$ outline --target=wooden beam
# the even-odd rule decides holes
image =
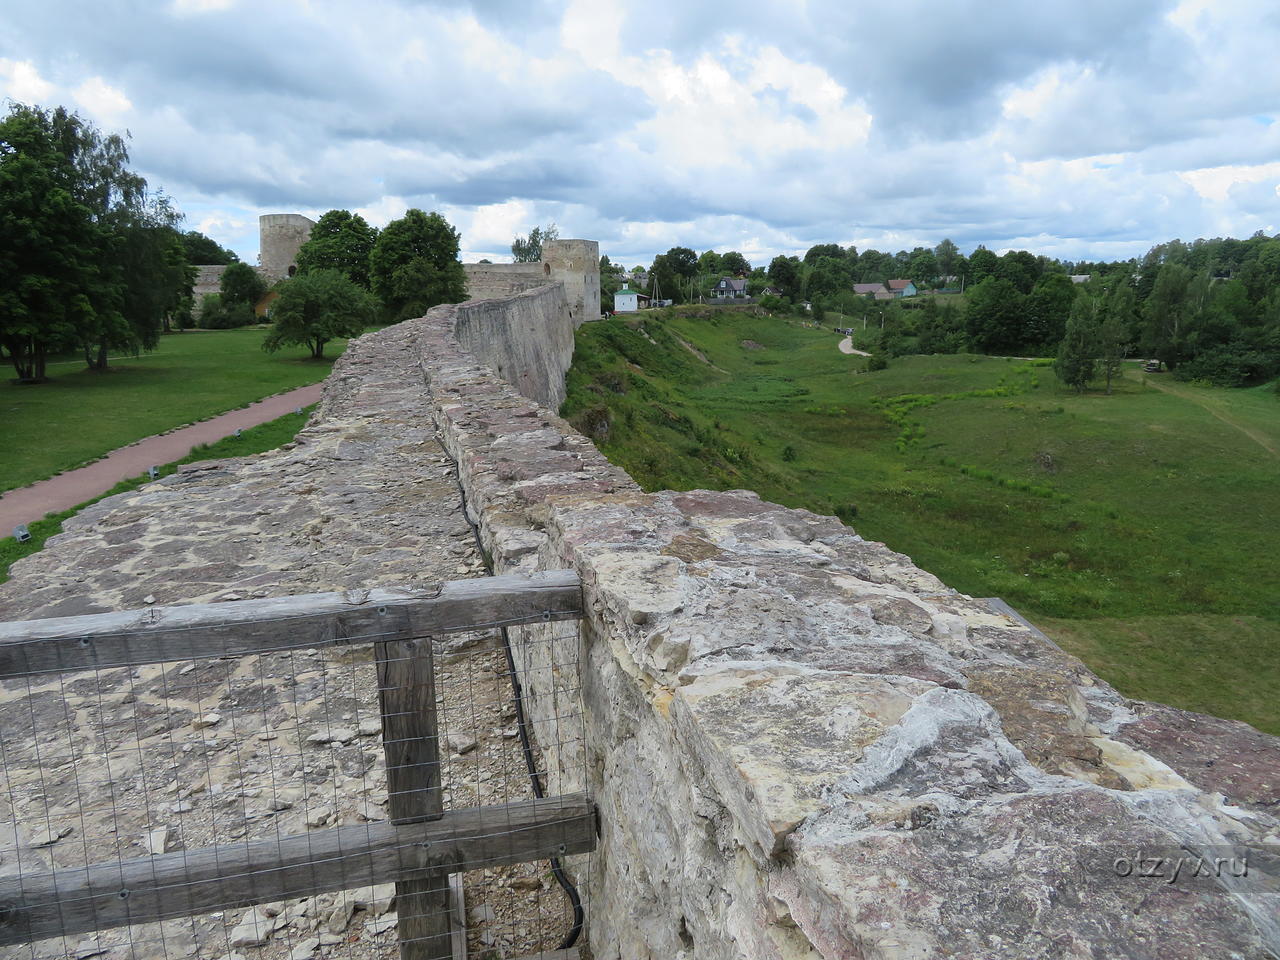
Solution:
[[[551,571],[527,576],[512,575],[453,581],[428,589],[398,588],[311,594],[268,599],[158,607],[96,615],[0,623],[0,678],[236,655],[374,641],[388,641],[507,625],[581,617],[581,586],[574,571]]]
[[[448,813],[439,819],[408,824],[376,823],[344,826],[297,835],[169,853],[158,856],[0,879],[0,944],[6,945],[241,907],[410,878],[419,878],[587,852],[596,846],[596,813],[588,797],[577,794]]]
[[[431,639],[423,638],[374,644],[375,651],[391,822],[397,825],[441,818],[443,812]],[[449,896],[447,873],[440,873],[396,880],[397,926],[401,960],[451,960]]]

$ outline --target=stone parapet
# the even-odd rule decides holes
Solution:
[[[923,958],[1266,957],[1280,948],[1280,891],[1263,845],[1279,841],[1280,742],[1242,725],[1128,700],[1017,621],[949,588],[910,561],[831,518],[770,504],[745,491],[645,493],[553,412],[526,398],[458,343],[459,310],[440,306],[417,324],[417,344],[443,441],[458,465],[471,514],[499,572],[571,566],[582,576],[589,615],[579,639],[587,713],[587,784],[601,807],[602,841],[588,884],[590,937],[596,958]],[[1184,868],[1253,853],[1253,874],[1170,878],[1178,856]],[[530,689],[534,719],[560,710],[552,686]],[[1143,876],[1143,857],[1164,859],[1164,880]],[[584,786],[565,781],[575,761],[551,772],[557,791]],[[516,644],[526,658],[548,649],[542,642]]]

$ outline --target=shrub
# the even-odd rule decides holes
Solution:
[[[867,359],[866,367],[867,371],[872,372],[887,369],[888,365],[888,360],[885,355],[877,353]]]

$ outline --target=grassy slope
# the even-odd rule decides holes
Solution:
[[[274,449],[291,440],[306,423],[315,405],[304,409],[303,415],[290,414],[251,428],[244,429],[240,437],[228,437],[211,444],[203,444],[196,447],[185,457],[160,468],[160,476],[166,476],[176,471],[180,464],[250,455]],[[48,538],[62,531],[62,523],[85,507],[106,497],[135,489],[150,481],[146,474],[122,481],[100,496],[62,512],[51,514],[28,526],[33,538],[22,545],[11,537],[0,538],[0,584],[8,580],[10,564],[42,549]]]
[[[1127,377],[1113,395],[1074,395],[1060,387],[1050,370],[1017,361],[962,356],[899,358],[888,370],[864,375],[862,359],[839,354],[835,335],[762,317],[704,311],[703,318],[669,313],[646,315],[641,332],[616,319],[581,329],[565,412],[646,488],[753,488],[771,500],[842,516],[868,538],[882,540],[967,594],[1004,596],[1125,692],[1244,720],[1280,733],[1280,566],[1272,549],[1280,529],[1280,462],[1252,437],[1214,417],[1201,398],[1170,394]],[[1276,436],[1280,401],[1264,389],[1206,393],[1242,425],[1267,437]],[[706,363],[680,344],[680,338],[704,352]]]
[[[0,421],[3,425],[5,454],[0,460],[0,492],[30,483],[97,458],[136,440],[246,405],[257,399],[322,380],[328,374],[332,360],[314,361],[304,356],[304,348],[290,348],[272,355],[260,349],[265,332],[258,327],[221,331],[192,331],[163,337],[158,350],[140,357],[113,360],[107,373],[96,373],[75,362],[50,366],[51,383],[22,387],[6,380],[0,383]],[[345,342],[334,342],[326,348],[330,357],[340,354]]]

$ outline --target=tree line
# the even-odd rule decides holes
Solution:
[[[1064,261],[1014,249],[1000,255],[980,245],[966,257],[951,240],[892,254],[829,243],[813,245],[803,256],[775,256],[766,267],[754,267],[739,253],[720,254],[677,246],[656,257],[648,272],[651,288],[677,303],[707,299],[722,276],[745,276],[752,296],[769,289],[785,304],[807,303],[818,320],[830,312],[872,323],[882,353],[974,353],[1060,357],[1065,345],[1070,361],[1057,364],[1075,386],[1115,372],[1117,358],[1140,357],[1161,361],[1176,377],[1234,386],[1262,383],[1280,374],[1280,238],[1259,233],[1245,241],[1231,238],[1157,244],[1144,257],[1112,262]],[[923,291],[947,294],[963,290],[964,295],[875,302],[853,292],[854,283],[882,283],[890,279],[910,279]],[[629,274],[606,257],[602,259],[602,291],[607,301]]]
[[[104,134],[72,111],[14,103],[0,123],[0,361],[11,364],[20,383],[44,382],[50,357],[79,351],[91,369],[106,369],[110,354],[154,349],[163,333],[196,325],[234,327],[257,321],[254,308],[269,291],[260,273],[202,233],[180,229],[183,217],[166,195],[149,192],[145,179],[130,169],[126,142],[119,134]],[[372,322],[393,322],[421,314],[434,305],[465,298],[465,277],[458,259],[460,235],[441,215],[414,209],[379,231],[351,212],[337,209],[323,215],[299,253],[297,274],[273,287],[272,326],[263,345],[270,350],[289,344],[305,345],[319,358],[328,339],[357,334]],[[197,265],[225,265],[219,292],[198,306],[192,302]]]

